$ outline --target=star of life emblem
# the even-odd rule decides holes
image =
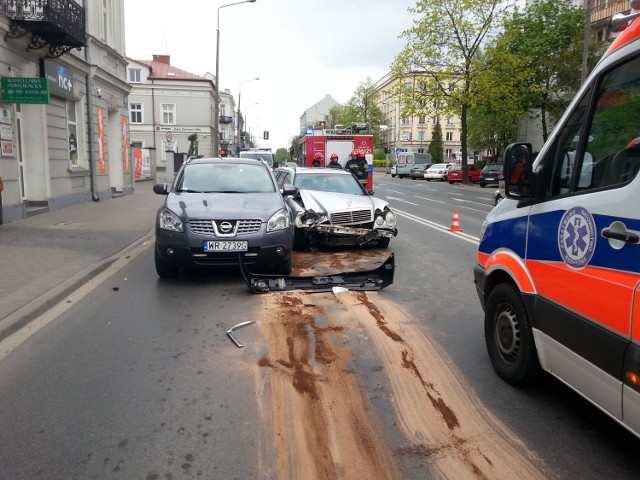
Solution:
[[[596,245],[596,228],[594,219],[588,211],[581,207],[575,207],[565,212],[560,222],[558,234],[558,245],[561,256],[565,263],[571,267],[577,269],[585,267],[590,261],[594,253]]]

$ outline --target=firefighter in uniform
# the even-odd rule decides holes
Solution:
[[[367,182],[368,168],[366,160],[364,156],[358,154],[357,150],[353,150],[350,155],[351,159],[345,164],[345,169],[349,171],[356,176],[357,179],[365,186]]]
[[[312,167],[320,167],[322,166],[322,162],[324,158],[323,154],[321,152],[317,152],[314,154],[314,158],[312,163]]]
[[[330,157],[330,162],[327,166],[330,168],[342,169],[342,167],[338,161],[338,156],[336,153],[332,153]]]

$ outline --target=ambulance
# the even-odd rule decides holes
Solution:
[[[534,160],[530,143],[512,144],[505,149],[503,200],[489,213],[483,226],[474,273],[474,281],[484,313],[484,333],[489,358],[497,374],[512,385],[532,384],[544,371],[556,377],[636,435],[640,436],[640,20],[640,0],[632,0],[630,13],[615,15],[612,20],[612,31],[622,30],[581,88]]]

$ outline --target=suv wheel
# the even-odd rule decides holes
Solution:
[[[156,249],[154,249],[155,266],[158,276],[162,278],[174,278],[178,275],[179,271],[179,267],[170,264],[166,262],[161,258]]]

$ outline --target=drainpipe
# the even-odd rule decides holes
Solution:
[[[95,167],[95,157],[93,145],[94,145],[93,117],[94,104],[93,103],[93,76],[96,66],[92,64],[91,59],[89,35],[87,31],[87,20],[89,17],[87,4],[90,3],[86,0],[82,1],[85,12],[85,30],[87,38],[87,45],[85,48],[85,60],[88,65],[89,70],[86,76],[87,115],[88,121],[88,126],[87,130],[89,142],[89,161],[90,183],[92,198],[93,202],[98,202],[100,199],[97,189],[97,183]]]

